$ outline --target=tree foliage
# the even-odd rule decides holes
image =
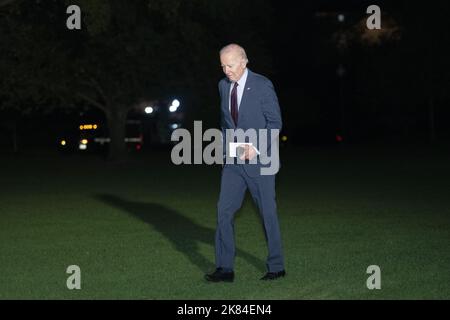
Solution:
[[[205,88],[204,99],[210,99],[217,94],[216,83],[220,75],[217,50],[228,42],[240,42],[259,57],[259,64],[270,67],[265,38],[259,33],[267,31],[269,22],[263,17],[270,13],[269,1],[258,1],[258,6],[254,6],[256,1],[219,0],[215,1],[201,0],[186,1],[178,0],[136,0],[132,1],[110,0],[77,0],[17,1],[0,2],[0,18],[2,57],[0,64],[1,78],[0,87],[1,108],[15,108],[24,112],[34,108],[49,110],[53,108],[79,107],[88,104],[104,111],[115,135],[110,137],[114,140],[112,151],[116,155],[124,152],[123,136],[125,120],[129,110],[143,101],[151,100],[179,92],[187,92],[194,96]],[[66,26],[66,8],[70,5],[77,5],[81,8],[82,30],[68,30]]]

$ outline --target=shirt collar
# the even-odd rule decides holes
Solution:
[[[238,87],[243,88],[244,88],[248,74],[248,70],[249,69],[245,68],[244,72],[240,79],[237,81],[238,85]]]

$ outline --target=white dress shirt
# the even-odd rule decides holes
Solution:
[[[247,78],[248,72],[247,67],[241,77],[237,82],[238,82],[237,93],[238,111],[243,94]],[[233,89],[235,82],[232,82],[230,86],[230,90],[229,97],[230,95],[229,104],[229,109],[231,113],[231,93]],[[256,146],[252,146],[258,155],[260,155],[260,153]],[[240,143],[233,143],[234,147],[235,148],[237,147],[236,146],[242,144]]]

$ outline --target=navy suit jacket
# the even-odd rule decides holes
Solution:
[[[259,136],[259,129],[268,129],[266,144],[267,146],[267,153],[270,154],[271,150],[271,145],[278,136],[272,138],[270,129],[277,129],[281,131],[282,127],[282,122],[280,108],[277,97],[272,82],[267,78],[248,69],[248,74],[245,85],[239,108],[237,126],[232,119],[229,107],[231,82],[226,77],[219,82],[219,90],[221,101],[221,125],[224,141],[224,155],[228,154],[228,147],[225,143],[226,133],[226,129],[241,129],[245,131],[249,129],[255,129],[257,133],[258,145],[259,150],[261,143]],[[260,171],[261,167],[269,167],[270,164],[263,165],[260,161],[260,156],[257,156],[257,164],[248,163],[242,164],[247,174],[253,177],[260,175]],[[265,156],[263,151],[261,156]],[[240,142],[248,142],[246,141],[237,141]]]

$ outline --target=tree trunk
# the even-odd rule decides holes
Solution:
[[[120,162],[126,160],[127,154],[125,139],[126,135],[126,125],[127,111],[123,108],[117,107],[109,109],[106,113],[108,124],[110,141],[109,145],[108,160],[114,162]]]

